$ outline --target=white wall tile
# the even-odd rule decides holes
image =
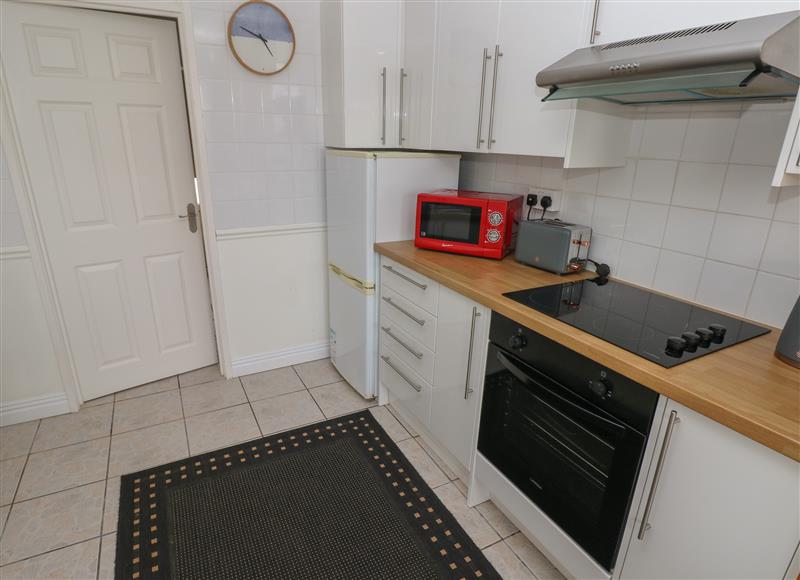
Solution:
[[[617,272],[619,265],[619,261],[622,244],[622,240],[598,234],[593,232],[590,248],[589,255],[593,260],[601,263],[605,263],[610,267],[612,276],[617,276]]]
[[[293,155],[292,150],[288,144],[266,144],[264,147],[264,154],[263,169],[270,171],[284,171],[289,170],[292,166]]]
[[[677,167],[677,162],[673,161],[651,160],[641,159],[637,162],[632,197],[636,200],[666,204],[670,203]]]
[[[598,196],[596,201],[591,225],[595,233],[611,237],[622,238],[627,220],[628,207],[630,203],[628,200],[602,197]]]
[[[290,113],[290,104],[289,85],[283,84],[273,84],[262,86],[262,104],[264,113]]]
[[[644,124],[642,140],[638,155],[642,158],[661,159],[679,159],[688,122],[687,115],[680,113],[648,113]]]
[[[570,169],[566,171],[566,178],[563,186],[565,190],[582,193],[589,193],[593,194],[597,192],[598,174],[597,169]]]
[[[718,207],[728,165],[681,162],[679,165],[671,203],[675,205],[715,211]]]
[[[682,160],[697,162],[707,162],[726,163],[730,155],[739,121],[739,114],[737,110],[712,112],[703,109],[694,111],[691,115],[681,155]]]
[[[230,172],[239,170],[239,165],[238,148],[236,143],[214,143],[208,142],[206,148],[208,169],[210,173],[221,172]]]
[[[731,164],[728,169],[718,210],[720,211],[764,218],[771,218],[774,212],[779,190],[771,188],[771,180],[774,173],[774,167],[769,167]]]
[[[516,162],[516,175],[515,179],[520,183],[531,185],[540,185],[544,186],[542,178],[542,165],[541,158],[537,157],[517,157]],[[552,178],[559,183],[561,182],[560,174]],[[496,173],[500,174],[500,162],[498,159]],[[557,173],[557,169],[551,170]],[[552,177],[548,174],[548,178]],[[498,175],[498,179],[502,180]]]
[[[714,212],[671,206],[662,246],[668,249],[699,256],[705,256],[710,238],[715,218]]]
[[[781,107],[764,103],[752,105],[745,105],[743,111],[730,162],[735,163],[770,165],[774,169],[786,132],[791,111]]]
[[[779,328],[783,327],[800,293],[800,280],[773,275],[760,271],[756,279],[745,314],[748,317]]]
[[[280,198],[267,200],[267,208],[268,214],[267,221],[267,225],[284,225],[294,223],[304,223],[303,221],[295,222],[295,200],[290,198]]]
[[[277,115],[265,114],[262,120],[262,141],[268,143],[281,143],[286,144],[295,139],[294,131],[291,124],[293,119],[288,115]]]
[[[238,112],[262,113],[262,85],[258,83],[246,81],[237,81],[233,83],[233,96],[234,110]]]
[[[299,198],[316,197],[320,197],[324,198],[324,184],[325,180],[324,175],[321,171],[305,171],[293,174],[293,184],[295,196]]]
[[[292,115],[291,120],[291,141],[295,143],[323,143],[322,132],[323,128],[322,123],[322,117],[317,115]]]
[[[727,312],[740,315],[744,314],[756,274],[756,270],[710,260],[706,260],[701,277],[696,297],[697,301],[708,306]]]
[[[653,284],[653,288],[665,293],[689,300],[693,299],[696,293],[703,267],[704,259],[696,256],[691,256],[681,253],[662,249],[659,259]]]
[[[324,159],[324,148],[320,145],[296,144],[291,146],[292,154],[292,168],[296,170],[308,170],[317,171],[323,169]]]
[[[669,206],[634,201],[630,203],[624,235],[625,240],[656,246],[660,246],[667,220]]]
[[[289,95],[290,109],[293,114],[317,114],[317,87],[309,85],[291,85],[289,88]]]
[[[294,186],[293,174],[289,172],[277,172],[273,171],[265,174],[263,184],[263,195],[268,198],[288,198],[293,196],[295,191]]]
[[[584,225],[591,224],[593,215],[596,197],[594,195],[572,192],[565,192],[562,198],[561,210],[558,215],[562,220]]]
[[[316,71],[317,63],[317,56],[308,54],[295,54],[290,67],[288,67],[289,77],[290,84],[305,85],[314,85],[318,84]]]
[[[709,258],[755,269],[759,263],[766,241],[770,225],[769,220],[720,213],[717,216],[707,254]]]
[[[296,45],[296,52],[299,54],[320,54],[321,46],[320,24],[318,19],[300,19],[291,21],[294,29]]]
[[[546,157],[541,160],[541,176],[539,185],[546,188],[555,189],[562,189],[564,182],[564,178],[563,159]]]
[[[660,250],[657,248],[627,241],[624,241],[621,246],[618,270],[618,277],[631,283],[646,287],[650,287],[654,278],[659,256]]]
[[[325,222],[326,218],[326,206],[324,198],[316,197],[306,197],[295,200],[295,219],[296,223],[314,223]]]
[[[768,272],[796,278],[800,278],[800,225],[774,221],[771,227],[759,269]]]
[[[598,172],[598,177],[597,194],[609,197],[630,198],[632,194],[633,183],[636,167],[636,161],[632,159],[627,159],[625,167],[620,167],[601,169]]]
[[[201,79],[228,79],[230,76],[230,70],[229,66],[230,56],[227,47],[223,46],[209,45],[197,45],[196,49],[197,57],[198,71]]]
[[[205,79],[200,81],[201,95],[201,103],[204,111],[233,111],[233,103],[232,90],[230,81],[225,80]]]
[[[204,9],[193,7],[191,12],[193,29],[195,41],[200,44],[204,44],[225,45],[227,41],[227,23],[224,14],[218,11]]]
[[[206,135],[205,135],[207,142],[235,142],[237,138],[236,126],[233,112],[219,112],[207,111],[203,113],[204,126]]]

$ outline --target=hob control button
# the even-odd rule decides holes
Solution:
[[[681,337],[672,336],[667,339],[666,347],[665,351],[667,355],[677,358],[681,357],[685,349],[687,344],[685,339]]]
[[[701,340],[699,346],[706,348],[709,346],[711,341],[714,336],[713,331],[708,328],[699,328],[695,330],[695,333],[699,335]]]
[[[611,383],[606,379],[601,379],[597,380],[589,380],[589,391],[599,399],[606,399],[611,398],[613,391]]]
[[[500,237],[500,232],[495,229],[491,229],[487,231],[486,235],[486,239],[491,243],[495,243],[499,241]]]
[[[685,340],[686,344],[685,350],[688,352],[696,352],[697,348],[701,341],[701,337],[697,334],[693,332],[685,332],[680,336]]]
[[[517,334],[510,337],[508,341],[509,347],[514,350],[520,350],[527,346],[527,340],[525,336],[521,334]]]
[[[717,343],[721,343],[727,331],[726,327],[720,324],[711,324],[707,327],[713,332],[713,342]]]
[[[503,216],[500,212],[496,211],[489,212],[488,219],[489,223],[493,226],[499,226],[503,221]]]

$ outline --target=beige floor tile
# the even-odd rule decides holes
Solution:
[[[426,483],[433,488],[449,482],[447,477],[423,449],[415,439],[408,439],[397,443],[397,445]]]
[[[108,460],[110,438],[103,438],[56,449],[30,454],[17,494],[16,501],[20,501],[105,479]]]
[[[174,376],[152,382],[116,393],[116,402],[147,395],[173,390],[178,388],[178,378]]]
[[[115,402],[114,401],[115,395],[113,394],[100,397],[82,403],[81,408],[86,408]]]
[[[502,538],[507,538],[520,530],[507,518],[491,500],[478,504],[476,508]]]
[[[305,389],[305,386],[298,375],[292,367],[285,367],[277,369],[241,377],[242,382],[247,395],[250,401],[254,401],[294,392]]]
[[[516,555],[517,555],[539,580],[564,580],[564,577],[539,549],[534,546],[522,533],[518,533],[504,540]]]
[[[115,564],[117,534],[115,533],[101,537],[100,562],[98,577],[97,575],[98,580],[114,580],[115,576],[114,572]]]
[[[27,458],[23,456],[0,462],[0,505],[6,505],[12,503]]]
[[[341,381],[336,383],[310,389],[309,391],[327,418],[335,417],[365,409],[376,405],[376,401],[365,399],[345,381]]]
[[[381,426],[393,441],[398,442],[410,438],[411,436],[400,423],[385,406],[376,406],[369,409]]]
[[[468,487],[465,482],[461,479],[456,479],[452,481],[452,482],[461,493],[466,497],[468,494]]]
[[[178,391],[169,391],[161,393],[150,395],[115,403],[113,426],[113,435],[171,421],[182,418],[181,398]]]
[[[188,447],[184,423],[180,420],[118,435],[112,437],[111,444],[108,477],[113,477],[174,461],[188,457]]]
[[[194,455],[260,437],[261,433],[256,422],[249,404],[243,404],[235,407],[231,407],[187,418],[186,425],[189,438],[190,452]]]
[[[499,541],[500,537],[475,508],[470,508],[466,503],[466,499],[452,483],[433,489],[438,497],[480,549]]]
[[[329,359],[322,359],[294,366],[294,368],[307,388],[312,388],[344,380],[332,364]]]
[[[0,566],[89,539],[99,535],[102,515],[102,504],[105,484],[101,481],[92,484],[14,504],[8,519],[0,545]]]
[[[4,506],[0,508],[0,537],[1,537],[6,524],[7,518],[11,508],[11,506]]]
[[[67,547],[0,568],[0,576],[5,580],[63,579],[72,579],[81,580],[94,578],[97,572],[100,542],[99,537],[91,540]]]
[[[117,531],[120,494],[121,477],[114,477],[107,480],[106,485],[105,500],[102,524],[102,534],[109,534]]]
[[[264,435],[282,431],[303,425],[323,420],[324,416],[311,396],[307,391],[302,391],[253,402],[252,407],[261,430]]]
[[[178,376],[180,387],[190,386],[221,379],[223,378],[218,365],[216,364],[210,366],[201,368],[182,374]]]
[[[509,547],[503,542],[499,542],[483,550],[483,553],[494,567],[501,577],[507,580],[537,580],[534,576],[525,566]]]
[[[445,463],[427,443],[422,437],[417,437],[416,439],[419,444],[434,461],[437,465],[447,476],[450,480],[454,480],[458,479],[458,475]]]
[[[37,431],[38,421],[27,422],[0,428],[0,460],[3,460],[26,455],[31,450],[31,444]]]
[[[390,403],[386,407],[409,434],[413,437],[419,436],[419,433],[410,425],[408,423],[395,408],[394,409]]]
[[[228,380],[224,379],[188,387],[181,390],[181,395],[185,417],[191,416],[241,404],[247,402],[247,398],[240,382],[237,378]]]
[[[42,421],[33,446],[33,452],[41,451],[108,436],[110,435],[113,409],[113,405],[104,405],[100,406],[83,408],[79,412],[45,419]]]

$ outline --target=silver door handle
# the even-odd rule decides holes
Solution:
[[[188,223],[189,229],[191,233],[196,233],[198,228],[197,225],[197,215],[200,211],[196,209],[195,203],[188,203],[186,208],[187,214],[177,216],[181,219],[185,219],[188,218]]]
[[[424,327],[425,320],[417,317],[412,314],[402,307],[394,303],[390,297],[386,297],[382,297],[383,300],[419,325]]]
[[[648,497],[637,537],[638,540],[643,540],[646,532],[650,528],[649,519],[655,497],[658,484],[660,479],[673,431],[674,427],[680,420],[678,416],[677,411],[673,410],[670,413],[663,443],[656,466],[654,477]]]
[[[470,385],[470,378],[472,362],[474,343],[476,324],[477,318],[481,315],[477,307],[473,307],[471,326],[469,344],[468,359],[467,363],[465,387],[464,397],[465,401],[474,390]]]
[[[386,76],[387,72],[387,68],[383,67],[381,72],[382,84],[382,119],[381,138],[381,142],[384,146],[386,143],[386,120],[387,98],[387,81]]]
[[[492,91],[490,103],[490,113],[487,148],[491,151],[492,145],[495,141],[493,138],[493,129],[495,109],[496,93],[499,58],[503,56],[503,53],[499,52],[500,47],[496,44],[495,51],[495,57],[493,71],[493,78]]]
[[[482,70],[480,94],[477,136],[476,147],[478,150],[484,141],[481,137],[482,131],[482,122],[485,97],[484,99],[485,88],[486,72],[487,61],[492,58],[488,54],[488,48],[484,48],[482,59]]]
[[[425,284],[421,283],[406,275],[396,270],[391,266],[383,265],[383,268],[401,278],[423,290],[426,290],[428,286]]]
[[[598,19],[600,3],[600,0],[594,0],[593,16],[591,26],[589,41],[589,44],[595,44],[595,38],[600,32],[596,30]]]
[[[399,376],[417,392],[421,392],[422,388],[412,381],[401,371],[391,362],[390,358],[384,355],[381,355],[381,359]]]
[[[382,325],[381,329],[389,336],[393,339],[410,353],[418,359],[423,359],[423,353],[418,352],[413,349],[401,339],[392,332],[390,327],[383,327]]]
[[[403,143],[406,140],[403,134],[404,100],[404,79],[408,76],[403,67],[400,70],[399,100],[399,120],[398,127],[399,141],[398,145],[402,147]]]

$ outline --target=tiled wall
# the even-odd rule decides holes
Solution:
[[[237,62],[227,45],[227,23],[238,2],[199,2],[191,9],[200,78],[204,121],[216,227],[222,229],[320,222],[325,222],[320,52],[319,1],[288,0],[275,2],[287,15],[293,26],[296,38],[296,50],[293,60],[285,70],[273,76],[261,76],[249,72]]]
[[[800,188],[770,188],[770,183],[788,123],[792,103],[732,105],[654,106],[640,112],[634,127],[626,167],[595,170],[562,170],[560,159],[530,157],[470,155],[462,159],[461,187],[527,193],[529,185],[556,190],[562,208],[557,217],[593,227],[591,257],[609,264],[615,277],[779,327],[783,325],[800,291]]]
[[[26,246],[27,244],[18,208],[12,183],[9,174],[4,152],[0,146],[0,248],[19,246]]]

